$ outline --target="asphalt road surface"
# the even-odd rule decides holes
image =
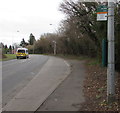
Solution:
[[[28,83],[30,81],[34,78],[33,77],[38,74],[40,70],[47,61],[49,58],[48,56],[36,55],[30,55],[30,58],[26,59],[18,59],[18,60],[16,59],[8,61],[4,61],[2,64],[2,98],[3,106],[5,106],[19,91],[20,93],[20,90],[24,88]]]

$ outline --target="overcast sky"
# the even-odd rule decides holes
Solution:
[[[24,37],[25,41],[28,41],[30,34],[32,32],[36,39],[39,39],[40,35],[44,33],[50,33],[54,32],[57,28],[61,20],[64,19],[64,15],[58,10],[59,8],[60,3],[64,1],[62,0],[0,0],[0,42],[2,42],[9,45],[15,43],[15,42],[19,43]],[[53,25],[50,25],[51,24]]]

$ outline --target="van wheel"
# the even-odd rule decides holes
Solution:
[[[15,57],[18,59],[19,59],[19,57]]]

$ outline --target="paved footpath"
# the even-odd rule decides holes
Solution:
[[[60,58],[50,57],[48,61],[46,63],[42,68],[38,74],[29,82],[27,86],[16,95],[3,109],[3,111],[36,111],[44,102],[55,90],[69,74],[70,72],[70,65],[64,60]]]
[[[85,101],[83,94],[83,83],[85,76],[85,72],[84,61],[70,60],[67,61],[71,64],[72,68],[72,70],[68,77],[64,80],[60,86],[59,84],[59,86],[47,99],[38,109],[37,111],[79,111],[81,106],[80,104]]]

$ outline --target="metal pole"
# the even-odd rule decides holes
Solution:
[[[56,55],[56,41],[53,40],[54,46],[54,55]]]
[[[106,39],[103,39],[102,42],[102,65],[103,67],[107,67],[107,48],[106,50],[107,46],[107,42]]]
[[[54,55],[56,55],[56,41],[54,41]]]
[[[33,55],[34,53],[34,47],[35,45],[33,43]]]
[[[110,103],[114,101],[115,99],[115,57],[114,42],[114,3],[115,2],[111,1],[108,0],[108,61],[107,76],[107,97],[108,103]]]

